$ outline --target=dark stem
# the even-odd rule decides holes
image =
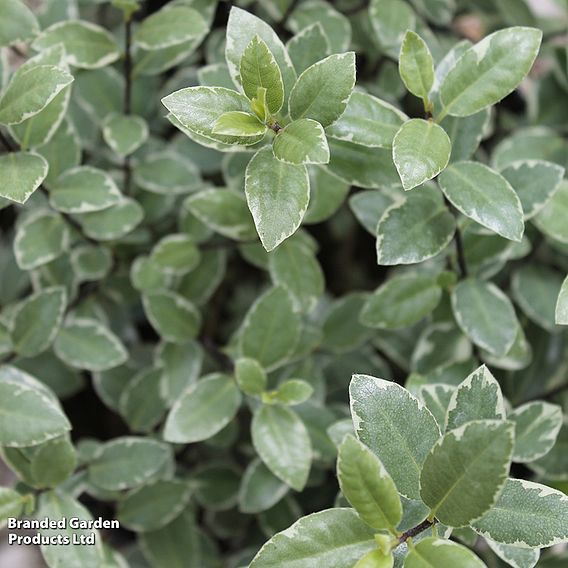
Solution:
[[[23,52],[18,46],[14,45],[12,45],[11,47],[10,45],[10,50],[16,55],[21,58],[26,59],[27,57],[26,53]]]
[[[362,11],[367,8],[370,2],[368,0],[364,0],[358,4],[351,7],[343,10],[342,13],[347,16],[352,15],[354,15]]]
[[[213,360],[217,362],[220,367],[224,370],[228,372],[232,372],[234,366],[231,358],[221,351],[217,345],[209,338],[202,338],[201,343],[204,348],[209,354]]]
[[[299,0],[292,0],[288,6],[280,21],[278,22],[278,26],[282,28],[283,29],[288,19],[295,9],[299,2]]]
[[[132,26],[132,17],[128,15],[125,21],[124,68],[123,70],[125,83],[124,93],[123,110],[125,115],[131,115],[132,99],[132,59],[131,48]],[[123,163],[123,189],[126,196],[130,193],[132,170],[130,162],[130,156],[125,156]]]
[[[0,360],[0,364],[5,365],[3,364],[8,364],[15,360],[17,356],[18,355],[14,352],[12,352],[8,354],[7,355],[4,359]]]
[[[450,211],[454,216],[456,220],[456,228],[454,238],[456,249],[457,256],[457,260],[460,272],[460,279],[464,279],[468,277],[467,261],[466,262],[463,244],[462,235],[458,225],[457,214],[453,206],[449,200],[444,195],[444,201],[446,205]]]
[[[524,403],[529,402],[540,400],[549,400],[568,390],[568,382],[565,382],[547,391],[541,393],[532,397],[530,397],[524,401]]]
[[[4,133],[0,129],[0,140],[5,147],[8,151],[13,152],[17,151],[17,147],[8,139]]]
[[[414,537],[428,529],[438,522],[435,518],[433,521],[426,519],[421,523],[405,532],[398,538],[399,544],[403,544],[410,538]]]
[[[461,230],[456,225],[455,237],[455,241],[457,256],[458,265],[460,269],[461,276],[462,280],[468,277],[468,272],[467,265],[465,257],[463,243],[462,239]]]
[[[123,108],[124,114],[128,115],[131,114],[132,84],[132,60],[131,47],[132,25],[132,19],[130,16],[125,22],[125,41],[124,48],[125,52],[124,59],[124,66],[123,70],[125,82],[124,97]]]

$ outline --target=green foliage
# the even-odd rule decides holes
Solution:
[[[409,0],[278,0],[263,2],[96,0],[35,2],[0,0],[0,478],[0,528],[13,518],[117,519],[120,529],[41,528],[42,537],[95,538],[94,547],[45,543],[39,549],[48,568],[550,568],[567,564],[565,551],[547,549],[568,542],[568,381],[568,241],[566,4],[555,0],[551,15],[535,1]]]

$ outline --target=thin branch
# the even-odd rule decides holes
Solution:
[[[409,539],[414,537],[435,525],[438,522],[437,519],[430,520],[426,519],[423,522],[400,535],[398,539],[399,545],[405,543]]]
[[[0,360],[0,364],[4,365],[10,363],[16,359],[17,355],[15,352],[10,352],[4,359]]]
[[[522,402],[525,403],[540,400],[549,400],[563,393],[568,390],[568,382],[564,382],[549,390],[528,398]]]
[[[369,4],[370,4],[369,0],[364,0],[358,4],[343,10],[342,9],[342,13],[347,16],[354,15],[368,8]]]
[[[449,200],[444,195],[444,201],[446,205],[450,211],[454,216],[456,220],[456,228],[454,238],[456,249],[457,260],[460,271],[460,278],[464,279],[468,277],[468,270],[465,255],[461,231],[458,225],[457,220],[457,214],[453,206]]]
[[[125,83],[124,92],[123,111],[125,115],[130,115],[132,106],[132,56],[131,49],[132,27],[132,16],[130,15],[125,18],[125,33],[124,56],[124,66],[123,70]],[[126,195],[130,194],[131,184],[132,170],[129,156],[125,156],[123,163],[123,190]]]
[[[209,354],[219,365],[223,369],[228,372],[232,372],[234,366],[232,360],[223,352],[219,348],[215,343],[208,338],[202,338],[201,343],[204,348]]]
[[[466,261],[465,256],[461,231],[458,226],[456,226],[455,237],[455,242],[457,257],[458,265],[460,269],[461,276],[462,280],[468,277],[468,270]]]
[[[9,139],[3,132],[4,131],[0,130],[0,140],[5,147],[9,152],[14,152],[18,150],[18,149]]]

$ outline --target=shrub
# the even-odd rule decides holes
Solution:
[[[239,8],[215,0],[46,2],[34,11],[20,0],[0,1],[1,80],[0,241],[0,441],[2,458],[18,481],[0,489],[0,520],[13,530],[17,517],[118,520],[121,531],[102,523],[40,529],[41,551],[49,567],[260,568],[453,568],[565,566],[566,552],[545,550],[568,539],[566,391],[568,302],[568,241],[566,5],[550,17],[535,14],[523,0],[491,3],[466,0],[375,0],[242,2]],[[58,535],[74,543],[96,531],[96,545],[56,543]]]

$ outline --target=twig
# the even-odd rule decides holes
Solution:
[[[403,544],[410,538],[414,537],[435,525],[438,522],[437,519],[430,520],[426,519],[423,522],[400,535],[398,539],[399,544]]]
[[[444,201],[446,205],[450,211],[454,216],[456,220],[456,228],[454,238],[456,249],[457,260],[460,271],[460,276],[462,280],[468,277],[468,271],[463,244],[462,235],[457,222],[457,214],[453,206],[449,200],[444,195]]]
[[[535,401],[540,400],[549,400],[568,390],[568,382],[565,382],[549,390],[528,398],[523,401],[523,403]]]
[[[125,83],[124,92],[123,111],[125,115],[131,115],[132,99],[132,59],[131,48],[132,26],[132,15],[127,15],[125,21],[124,67],[123,70]],[[132,170],[129,156],[125,156],[123,163],[123,190],[126,196],[130,193],[131,185]]]
[[[348,8],[342,10],[342,13],[347,16],[354,15],[364,10],[368,7],[370,3],[369,0],[364,0],[358,4]]]
[[[457,257],[458,265],[460,269],[461,276],[462,280],[468,277],[468,270],[466,261],[465,256],[461,231],[458,226],[456,226],[455,237],[455,241]]]

